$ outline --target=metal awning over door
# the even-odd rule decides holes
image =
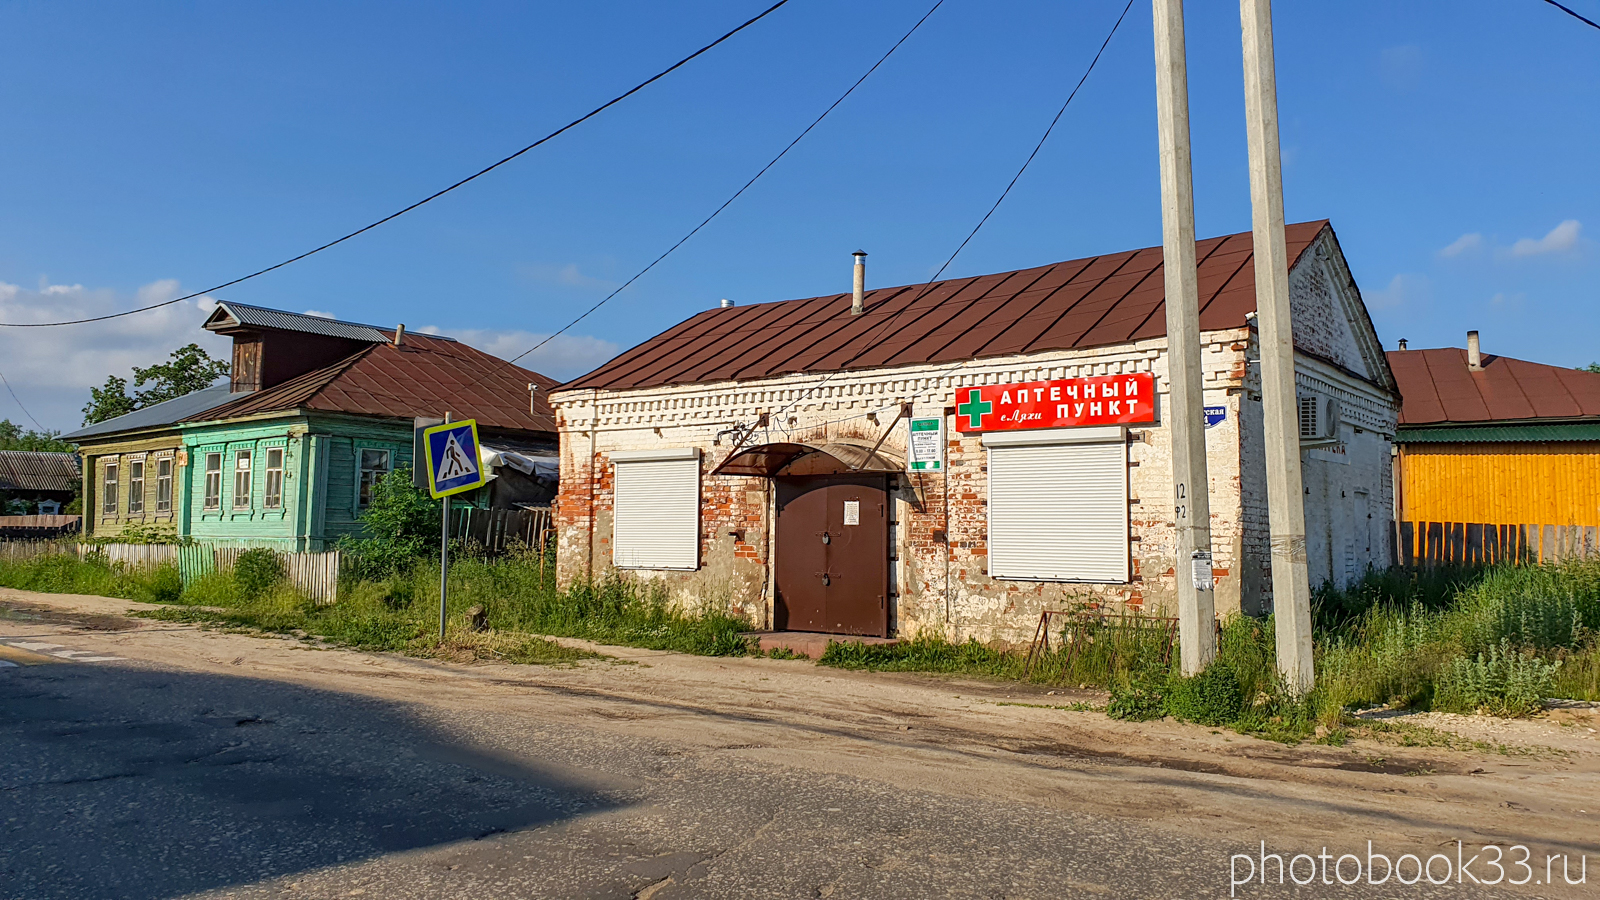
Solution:
[[[791,442],[768,443],[737,451],[713,470],[712,474],[769,477],[781,475],[790,476],[835,475],[862,473],[892,473],[904,471],[906,463],[899,455],[881,447],[875,450],[868,444],[856,444],[845,440],[818,444]]]

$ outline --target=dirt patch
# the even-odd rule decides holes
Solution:
[[[136,621],[123,616],[83,612],[67,611],[44,605],[24,602],[0,596],[0,620],[21,623],[37,623],[45,625],[62,626],[83,631],[110,632],[130,631],[140,627]]]

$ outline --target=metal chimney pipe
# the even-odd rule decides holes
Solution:
[[[393,341],[394,346],[399,346],[403,345],[406,326],[402,323],[397,327]]]
[[[537,415],[536,402],[537,395],[539,390],[537,383],[528,383],[527,386],[530,398],[530,414]]]
[[[731,308],[735,306],[735,302],[727,298],[722,298],[720,302],[720,308]]]
[[[1406,338],[1401,338],[1398,342],[1398,349],[1403,351],[1408,349],[1408,342]]]
[[[1473,330],[1467,333],[1467,346],[1468,366],[1470,371],[1482,371],[1479,331]]]
[[[864,310],[865,274],[865,261],[868,254],[864,251],[858,251],[853,253],[854,261],[853,294],[851,310],[851,315],[860,315]]]

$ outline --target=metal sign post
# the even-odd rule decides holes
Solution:
[[[441,596],[439,616],[439,639],[442,646],[446,638],[448,575],[448,554],[450,495],[446,494],[442,497],[441,552]],[[446,411],[443,424],[450,424],[452,418],[450,413]],[[433,467],[430,460],[430,481]]]
[[[427,485],[432,496],[442,500],[441,530],[441,564],[440,641],[444,642],[447,622],[448,558],[448,542],[450,534],[450,495],[480,488],[485,482],[475,419],[451,422],[451,414],[446,412],[443,424],[421,429],[421,443],[427,468]]]

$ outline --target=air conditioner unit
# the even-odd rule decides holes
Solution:
[[[1297,398],[1299,439],[1302,447],[1317,447],[1337,443],[1339,439],[1340,406],[1337,398],[1325,398],[1312,394],[1303,394]]]

